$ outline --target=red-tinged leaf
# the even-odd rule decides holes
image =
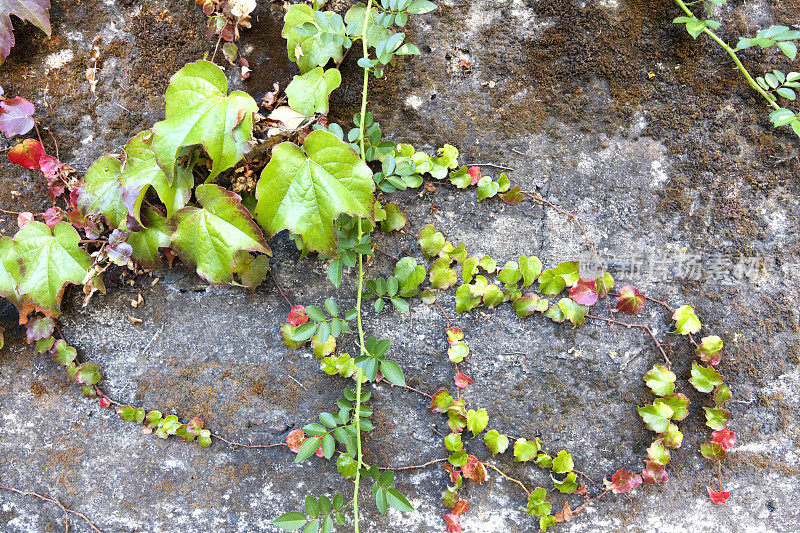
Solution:
[[[464,337],[462,330],[458,327],[450,327],[446,329],[447,339],[448,343],[452,346],[460,342]]]
[[[293,307],[288,314],[287,319],[288,323],[295,326],[299,326],[305,324],[309,319],[306,313],[304,306],[298,305]]]
[[[50,0],[0,0],[0,63],[2,63],[9,54],[11,49],[15,45],[15,40],[12,31],[13,27],[10,15],[14,15],[24,21],[30,22],[37,26],[49,36],[51,32],[49,17]]]
[[[55,179],[58,171],[63,165],[63,163],[53,156],[45,154],[39,158],[39,163],[40,169],[48,179],[48,186],[52,187],[58,184],[51,184],[51,180]],[[62,193],[63,191],[63,183],[62,185]]]
[[[298,453],[301,445],[306,440],[304,431],[301,429],[297,429],[292,431],[288,434],[286,439],[286,443],[290,450],[295,453]]]
[[[435,393],[432,397],[431,403],[429,407],[432,411],[443,414],[447,412],[454,400],[449,394],[448,389],[441,389]]]
[[[463,389],[467,388],[468,384],[473,383],[473,379],[470,378],[463,373],[455,374],[455,383],[458,388]]]
[[[717,443],[721,445],[723,449],[727,450],[733,447],[736,443],[736,434],[727,427],[722,428],[724,429],[713,431],[712,434],[712,441]]]
[[[641,476],[644,483],[649,484],[664,484],[668,479],[668,474],[664,465],[659,464],[653,461],[645,461],[646,467],[642,472]]]
[[[54,226],[63,220],[63,213],[60,209],[55,207],[51,207],[45,211],[44,216],[45,224],[52,229]]]
[[[466,463],[462,468],[461,472],[464,477],[472,480],[480,484],[481,483],[486,480],[487,473],[484,465],[473,455],[469,455]]]
[[[461,472],[460,469],[457,469],[450,464],[446,463],[442,466],[449,474],[451,483],[456,483],[457,480]]]
[[[645,307],[646,303],[645,297],[639,293],[635,287],[631,286],[623,286],[620,291],[617,297],[617,303],[615,307],[615,310],[630,314],[637,314]]]
[[[34,219],[34,215],[30,212],[22,212],[18,214],[17,220],[18,228],[22,228]]]
[[[31,170],[40,170],[40,160],[45,154],[44,148],[36,139],[25,139],[23,142],[18,144],[9,151],[8,158],[11,163],[19,165]]]
[[[516,206],[524,200],[524,195],[521,191],[520,186],[515,186],[505,193],[499,194],[499,198],[508,205],[512,206]]]
[[[721,491],[717,492],[708,487],[707,486],[707,490],[710,498],[713,503],[719,505],[724,504],[730,496],[729,492]]]
[[[470,504],[464,500],[459,500],[455,505],[452,510],[452,514],[456,515],[460,515],[468,510]]]
[[[111,402],[109,398],[105,397],[100,397],[98,401],[99,404],[101,408],[108,408],[111,406]]]
[[[638,474],[627,471],[624,467],[615,472],[610,482],[606,479],[604,479],[604,483],[607,490],[611,490],[614,494],[628,493],[634,488],[642,483],[642,477]]]
[[[596,280],[585,278],[580,278],[576,284],[569,291],[569,297],[581,305],[590,306],[595,304],[598,299]]]
[[[446,529],[447,533],[462,533],[462,530],[460,522],[460,516],[453,514],[448,514],[443,517],[446,523]]]
[[[7,138],[28,133],[34,126],[34,121],[32,117],[35,111],[34,105],[26,99],[20,97],[17,97],[5,100],[0,100],[0,130]],[[0,9],[0,17],[2,17],[2,12]],[[0,5],[2,4],[2,0],[0,0]]]
[[[52,318],[38,316],[28,321],[26,328],[26,333],[27,341],[29,344],[39,340],[45,339],[49,337],[53,334],[55,327],[55,322]]]
[[[482,177],[482,173],[480,168],[476,166],[468,168],[468,173],[471,178],[471,185],[475,185],[479,182]]]

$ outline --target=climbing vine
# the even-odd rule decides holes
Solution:
[[[411,256],[394,257],[373,245],[374,231],[405,231],[409,221],[400,206],[385,201],[392,193],[439,181],[457,189],[473,189],[478,201],[500,201],[511,207],[527,201],[563,215],[583,234],[590,252],[598,253],[575,215],[500,176],[484,176],[479,167],[460,166],[458,148],[446,144],[432,155],[386,139],[368,106],[369,81],[383,76],[398,60],[421,52],[401,31],[411,17],[432,12],[437,6],[426,0],[385,0],[352,6],[344,15],[305,4],[288,5],[283,32],[289,57],[300,70],[279,98],[277,89],[260,104],[243,91],[229,91],[224,71],[213,62],[222,40],[224,57],[247,73],[235,45],[240,29],[249,27],[254,2],[199,0],[217,40],[211,58],[189,63],[172,76],[166,94],[165,119],[133,137],[119,154],[99,157],[82,176],[45,150],[40,140],[26,138],[8,153],[9,161],[43,174],[55,205],[43,213],[19,213],[15,237],[0,237],[0,295],[15,305],[35,351],[49,354],[79,386],[83,395],[163,439],[173,436],[208,448],[215,440],[249,448],[287,447],[298,463],[314,457],[335,461],[340,476],[353,482],[352,495],[307,494],[303,509],[277,516],[272,523],[282,529],[327,532],[349,523],[359,532],[362,483],[371,482],[371,495],[379,512],[415,510],[394,484],[396,471],[364,461],[364,435],[373,430],[371,384],[382,381],[426,398],[431,412],[446,418],[445,457],[406,469],[442,464],[450,480],[442,493],[446,531],[461,532],[460,516],[471,506],[464,498],[464,483],[483,483],[491,471],[519,486],[525,494],[524,508],[542,531],[581,512],[594,501],[610,494],[627,494],[641,484],[665,484],[671,455],[682,446],[683,436],[678,424],[688,417],[689,398],[682,392],[661,341],[648,325],[629,321],[649,304],[661,306],[674,322],[673,334],[685,338],[699,360],[692,363],[690,385],[711,397],[704,411],[711,438],[699,451],[716,466],[717,484],[707,490],[713,503],[723,504],[730,494],[722,489],[721,464],[737,437],[727,426],[732,414],[723,407],[732,394],[716,367],[722,359],[722,338],[712,334],[695,341],[703,326],[691,306],[672,307],[617,282],[606,270],[589,271],[570,258],[548,268],[537,257],[524,255],[505,261],[471,255],[464,243],[455,244],[429,223],[416,233],[424,265]],[[177,416],[117,402],[104,393],[99,365],[80,359],[58,330],[62,295],[69,284],[81,286],[88,306],[95,291],[104,291],[103,274],[113,266],[140,274],[177,258],[209,283],[235,285],[254,290],[270,274],[268,239],[287,229],[304,256],[311,253],[328,262],[328,279],[340,289],[345,268],[356,270],[355,308],[343,311],[333,297],[319,304],[292,305],[279,331],[283,344],[294,351],[309,346],[324,373],[352,380],[330,411],[287,435],[284,443],[258,445],[237,443],[215,434],[198,417],[182,422]],[[598,483],[576,467],[570,452],[547,447],[546,437],[509,435],[491,426],[493,414],[487,406],[468,405],[460,392],[475,384],[465,368],[472,355],[467,337],[445,308],[455,308],[455,315],[509,304],[520,320],[547,320],[576,328],[591,322],[640,331],[662,360],[642,377],[654,400],[636,409],[646,427],[655,434],[639,469],[620,468]],[[375,310],[408,313],[416,300],[440,310],[445,320],[446,356],[453,366],[453,387],[427,392],[411,387],[391,351],[391,341],[364,330],[365,297]],[[338,66],[360,41],[363,76],[360,109],[349,129],[328,121],[329,97],[343,82]],[[552,490],[529,486],[505,473],[499,464],[481,461],[468,448],[477,437],[493,457],[508,453],[515,461],[544,469],[552,480]],[[0,130],[9,137],[32,130],[34,109],[25,99],[0,100]],[[798,76],[773,73],[754,83],[774,108],[776,95],[787,98]],[[395,260],[392,275],[367,279],[366,260],[378,252]],[[764,32],[751,45],[774,41],[790,58],[792,33]],[[712,21],[677,20],[694,34],[711,33]],[[250,165],[267,149],[271,154],[256,180]],[[581,496],[583,502],[574,508],[559,494]],[[750,76],[728,46],[743,75]],[[790,124],[800,135],[800,120]]]

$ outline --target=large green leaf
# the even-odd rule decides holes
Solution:
[[[332,256],[336,255],[336,235],[333,225],[334,220],[342,213],[372,219],[374,203],[372,173],[355,151],[333,134],[318,129],[306,137],[303,149],[291,143],[283,143],[274,148],[271,160],[264,170],[256,188],[257,205],[255,212],[256,218],[270,237],[285,228],[301,236],[309,248]]]
[[[167,217],[169,218],[189,201],[194,183],[192,174],[190,169],[184,166],[179,167],[172,184],[159,166],[151,145],[152,133],[148,131],[139,134],[131,139],[125,147],[126,159],[120,179],[122,190],[122,200],[129,213],[141,223],[143,222],[140,215],[141,205],[150,186],[152,186],[167,209]]]
[[[27,297],[34,306],[49,314],[56,315],[60,314],[60,303],[65,285],[69,283],[82,284],[92,263],[90,256],[79,247],[80,238],[76,230],[66,222],[57,223],[52,232],[44,223],[34,221],[26,224],[14,237],[14,247],[21,261],[21,274],[18,287],[18,291]]]
[[[17,286],[20,275],[19,257],[13,245],[12,237],[0,236],[0,296],[7,299],[19,309],[23,299],[17,291]]]
[[[161,267],[160,249],[169,247],[171,243],[170,238],[171,230],[165,218],[149,208],[142,211],[142,222],[145,226],[141,231],[133,232],[129,235],[126,241],[132,248],[131,258],[137,261],[144,267],[150,269],[155,269]]]
[[[343,58],[342,46],[334,40],[323,42],[319,33],[310,35],[301,35],[296,29],[308,22],[316,26],[314,11],[311,6],[304,4],[294,4],[289,7],[284,19],[285,24],[281,34],[287,41],[288,56],[290,60],[297,63],[302,74],[318,66],[324,66],[331,58],[338,62]],[[325,12],[320,15],[326,17],[329,24],[335,14],[331,12]]]
[[[174,181],[177,172],[179,150],[183,147],[198,145],[203,147],[212,161],[212,166],[209,179],[213,179],[221,172],[233,166],[243,157],[252,134],[252,116],[259,108],[251,96],[241,91],[234,91],[229,96],[227,80],[221,69],[213,63],[201,60],[186,65],[171,78],[166,94],[166,119],[155,124],[153,128],[154,135],[152,147],[159,165],[164,171],[170,184]]]
[[[230,283],[235,253],[240,250],[259,252],[271,255],[271,251],[249,212],[243,207],[239,196],[216,185],[206,184],[198,187],[195,192],[197,200],[202,208],[186,207],[177,212],[173,218],[176,228],[171,238],[172,248],[185,264],[196,269],[200,276],[213,283]]]
[[[304,74],[295,76],[285,91],[291,108],[306,116],[311,116],[315,113],[327,114],[329,109],[328,99],[330,94],[341,84],[341,75],[338,69],[330,69],[323,71],[323,67],[317,67]]]
[[[94,161],[87,171],[83,181],[78,190],[77,203],[79,209],[86,215],[103,215],[107,218],[111,228],[116,228],[126,221],[128,211],[122,201],[122,194],[120,185],[121,165],[120,161],[112,157],[104,156]]]

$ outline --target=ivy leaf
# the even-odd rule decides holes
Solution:
[[[454,378],[455,384],[459,389],[466,389],[469,384],[473,382],[473,379],[462,373],[457,373]]]
[[[549,301],[534,294],[531,293],[516,299],[512,303],[512,307],[519,318],[525,318],[532,315],[537,311],[544,313],[549,308]]]
[[[542,264],[538,257],[534,256],[528,257],[524,255],[521,255],[519,261],[519,268],[522,274],[523,281],[522,288],[528,287],[535,282],[541,273],[542,269]]]
[[[416,296],[419,292],[419,286],[425,279],[426,274],[425,269],[422,265],[418,265],[415,259],[411,257],[403,257],[396,264],[394,270],[394,276],[399,281],[398,296],[405,298]]]
[[[661,365],[655,365],[651,370],[646,373],[643,379],[648,387],[658,396],[665,396],[674,392],[676,375],[666,367]]]
[[[212,62],[202,60],[186,65],[171,78],[166,93],[166,119],[154,125],[152,147],[159,165],[164,171],[170,184],[174,181],[178,168],[178,156],[181,148],[199,145],[204,148],[212,162],[208,180],[212,180],[223,171],[235,165],[248,149],[248,142],[251,138],[253,113],[258,112],[258,106],[250,95],[241,91],[235,91],[228,95],[228,84],[224,72]]]
[[[636,409],[649,429],[657,433],[661,433],[667,430],[670,424],[670,419],[674,412],[669,406],[661,402],[656,401],[652,404]]]
[[[706,425],[713,430],[721,430],[727,426],[727,423],[731,416],[730,412],[724,409],[714,408],[704,408],[706,419]]]
[[[613,288],[615,284],[613,277],[607,271],[601,275],[597,277],[595,281],[596,283],[598,298],[601,299],[605,298],[610,292]]]
[[[486,409],[482,408],[476,411],[470,409],[467,413],[467,428],[476,436],[485,430],[488,425],[489,418]]]
[[[723,347],[723,341],[719,336],[713,335],[711,336],[703,337],[700,345],[696,348],[695,352],[701,359],[703,361],[712,365],[718,365],[722,357],[721,351]]]
[[[171,238],[173,250],[188,267],[196,268],[200,276],[213,283],[230,283],[235,251],[244,250],[271,255],[271,251],[248,211],[243,207],[239,196],[216,185],[207,184],[197,187],[195,192],[198,202],[203,208],[186,207],[177,212],[174,217],[176,229]]]
[[[463,445],[462,438],[460,433],[449,433],[444,439],[445,448],[449,451],[453,452],[457,452],[463,449]]]
[[[476,482],[480,484],[486,480],[487,474],[485,466],[473,455],[469,455],[466,462],[462,468],[462,475],[466,478]]]
[[[255,256],[248,252],[239,250],[234,255],[234,266],[233,271],[238,275],[241,285],[250,290],[253,291],[264,281],[269,270],[269,258],[265,255],[261,255]],[[321,345],[328,349],[332,340],[334,347],[331,352],[335,349],[335,339],[331,336],[326,343]],[[330,352],[324,354],[328,356]],[[318,351],[314,350],[316,355]]]
[[[49,36],[51,35],[51,29],[49,17],[50,0],[0,0],[0,65],[6,59],[15,43],[14,36],[12,32],[13,27],[10,15],[14,15],[24,21],[30,22],[35,25],[43,31]]]
[[[477,193],[477,200],[480,201],[484,200],[484,199],[493,197],[498,194],[499,188],[499,184],[493,181],[491,177],[486,176],[481,178],[478,182]]]
[[[668,451],[665,447],[661,439],[657,439],[651,443],[647,450],[649,458],[654,462],[661,465],[666,465],[670,460],[670,455]]]
[[[668,479],[668,475],[664,466],[653,461],[645,461],[646,468],[640,473],[644,483],[649,484],[662,484],[666,483]]]
[[[171,243],[170,238],[171,230],[165,218],[153,210],[146,208],[141,214],[142,221],[145,226],[142,230],[130,233],[126,241],[132,248],[131,258],[138,262],[144,268],[153,270],[161,267],[160,249],[169,247]]]
[[[566,283],[562,277],[555,274],[553,270],[548,269],[543,271],[537,280],[540,282],[539,291],[546,295],[554,295],[558,294],[566,287]]]
[[[287,48],[289,59],[297,63],[300,68],[301,73],[307,72],[317,66],[324,66],[331,58],[338,62],[343,58],[342,45],[332,39],[326,43],[318,32],[302,35],[297,29],[307,24],[316,26],[314,11],[311,6],[302,4],[290,5],[284,18],[284,26],[281,34],[287,41]],[[329,23],[334,13],[328,12],[319,14]]]
[[[598,298],[597,285],[595,280],[586,278],[580,278],[576,283],[569,291],[569,297],[580,305],[591,306],[597,302]]]
[[[730,493],[725,491],[715,491],[708,487],[707,486],[707,490],[712,503],[719,505],[724,504],[730,496]]]
[[[383,232],[399,231],[407,224],[407,217],[400,209],[396,204],[387,204],[384,209],[385,209],[386,215],[385,219],[381,221],[381,228]]]
[[[453,398],[446,389],[441,389],[435,393],[432,397],[431,403],[429,407],[432,411],[439,413],[446,413],[454,400]]]
[[[646,305],[646,300],[644,296],[637,291],[636,287],[630,286],[623,286],[620,291],[617,297],[617,303],[614,309],[629,314],[634,315],[640,312]]]
[[[727,453],[720,443],[712,441],[707,441],[701,445],[701,454],[703,457],[712,461],[720,461],[726,458]]]
[[[489,430],[484,436],[484,443],[486,447],[493,455],[497,455],[499,453],[504,453],[507,449],[509,445],[509,440],[507,436],[499,434],[496,430]]]
[[[662,441],[664,445],[674,449],[680,448],[682,444],[683,436],[682,431],[681,433],[676,424],[670,423],[666,431],[658,435],[658,438]]]
[[[524,438],[520,438],[515,442],[513,451],[515,461],[520,462],[526,462],[534,459],[539,449],[537,442],[529,441]]]
[[[701,324],[692,307],[688,305],[683,305],[674,311],[673,318],[676,322],[676,330],[672,333],[677,333],[683,335],[693,334],[699,332],[701,328]]]
[[[562,480],[557,479],[551,475],[554,485],[557,490],[562,493],[570,493],[574,492],[578,489],[578,485],[576,481],[577,477],[575,471],[568,473],[566,477]]]
[[[525,511],[528,514],[538,517],[547,516],[551,514],[552,508],[550,503],[544,500],[547,494],[545,489],[541,487],[537,487],[534,491],[530,493]]]
[[[35,111],[34,105],[24,98],[18,97],[2,100],[0,100],[0,131],[8,138],[18,135],[22,135],[30,131],[34,126],[34,121],[32,117]],[[1,5],[3,0],[0,0]]]
[[[498,281],[499,281],[507,285],[512,285],[517,283],[522,277],[522,273],[517,262],[513,261],[508,261],[498,274]]]
[[[642,479],[640,475],[627,471],[624,467],[613,474],[611,482],[604,478],[604,483],[607,490],[611,490],[615,494],[628,493],[634,488],[642,483]]]
[[[55,328],[55,322],[52,318],[38,316],[28,321],[26,325],[26,339],[29,344],[35,341],[42,340],[51,337]]]
[[[714,393],[714,397],[715,403],[717,407],[721,407],[725,402],[731,398],[732,394],[728,387],[723,383],[718,385]]]
[[[125,147],[126,159],[119,180],[122,189],[121,193],[122,201],[131,216],[143,224],[140,214],[141,207],[148,189],[152,186],[166,207],[168,220],[175,212],[185,206],[191,196],[191,191],[194,185],[194,178],[189,168],[183,166],[179,167],[174,180],[168,180],[166,175],[158,164],[155,154],[151,146],[152,132],[143,132],[132,138]]]
[[[579,279],[579,262],[575,261],[561,262],[556,268],[552,270],[553,274],[560,277],[564,280],[566,286],[571,287],[576,284]]]
[[[710,393],[718,385],[722,384],[723,380],[722,376],[717,370],[712,367],[708,367],[700,365],[694,360],[692,364],[690,383],[699,391],[705,393]]]
[[[436,230],[435,226],[429,224],[420,229],[418,239],[418,243],[426,259],[430,260],[434,257],[438,256],[445,244],[445,239],[444,235]]]
[[[316,113],[327,114],[329,109],[329,96],[341,83],[341,75],[338,69],[333,68],[325,70],[321,67],[317,67],[303,74],[296,75],[286,88],[285,92],[288,98],[289,106],[293,109],[308,117],[312,116]]]
[[[72,226],[65,222],[58,223],[52,231],[42,222],[32,221],[25,225],[14,237],[14,248],[20,259],[21,271],[18,287],[19,294],[24,294],[36,308],[54,316],[60,314],[60,303],[65,286],[69,283],[82,284],[92,263],[90,256],[79,247],[80,236]]]
[[[563,322],[565,319],[565,315],[564,313],[557,304],[551,306],[543,313],[545,317],[549,318],[553,321],[557,323]]]
[[[77,206],[84,215],[91,216],[103,214],[106,218],[111,228],[117,228],[127,220],[128,212],[122,201],[121,185],[120,181],[121,171],[121,163],[115,158],[104,156],[94,161],[87,171],[86,175],[77,192]]]
[[[256,189],[257,204],[254,215],[270,237],[285,228],[302,237],[305,244],[311,249],[332,256],[337,256],[337,238],[333,223],[340,214],[345,213],[355,217],[360,216],[371,220],[375,201],[373,196],[374,184],[371,171],[352,148],[333,134],[319,129],[309,134],[304,141],[304,149],[286,141],[273,149],[272,158],[262,173]]]
[[[558,306],[565,318],[574,324],[574,327],[578,327],[584,323],[586,314],[588,313],[588,307],[584,306],[569,298],[563,298],[558,301]]]
[[[687,408],[690,402],[689,398],[684,395],[679,393],[668,394],[656,400],[658,402],[668,405],[673,411],[672,420],[677,421],[683,421],[688,415],[688,410]]]
[[[722,446],[722,448],[726,450],[732,448],[736,443],[736,437],[735,433],[725,426],[723,429],[712,431],[712,440]]]
[[[434,289],[441,290],[447,290],[456,285],[458,276],[456,270],[449,268],[450,262],[450,258],[441,257],[432,264],[429,271],[431,285]]]
[[[505,300],[504,294],[502,289],[496,285],[491,284],[486,287],[483,296],[483,301],[485,305],[489,308],[494,308],[496,307]]]
[[[515,186],[507,192],[499,194],[499,198],[508,205],[515,206],[522,202],[524,199],[524,195],[521,191],[520,186]]]
[[[564,473],[571,472],[574,468],[574,464],[573,460],[571,456],[567,451],[561,450],[556,457],[552,459],[552,468],[553,472],[558,473]]]

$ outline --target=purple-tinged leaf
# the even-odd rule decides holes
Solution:
[[[0,131],[8,138],[18,135],[23,135],[29,132],[34,126],[34,121],[32,117],[35,111],[34,105],[26,99],[20,97],[17,97],[5,100],[0,100]],[[0,0],[1,5],[3,0]]]
[[[10,15],[13,15],[24,21],[30,22],[37,26],[49,36],[51,33],[51,29],[49,17],[50,0],[0,0],[0,64],[6,59],[15,43],[14,36],[12,32],[13,27]]]
[[[646,303],[645,297],[639,293],[635,287],[631,286],[623,286],[620,290],[615,308],[615,310],[630,314],[637,314],[645,307]]]

